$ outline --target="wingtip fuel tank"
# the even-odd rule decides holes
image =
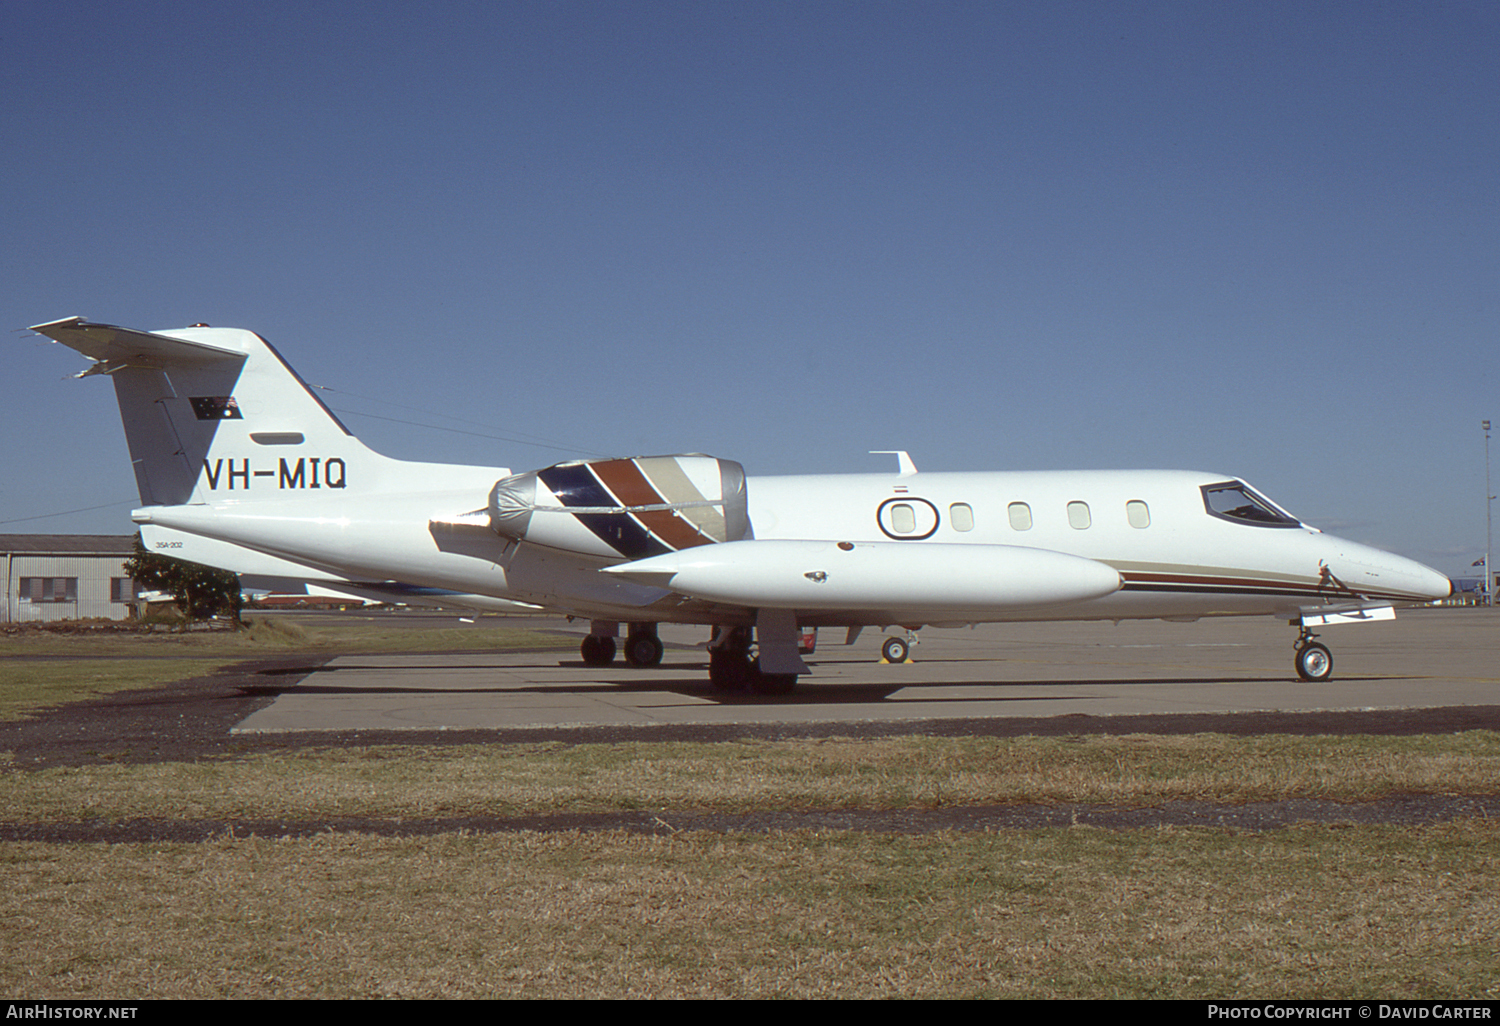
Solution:
[[[910,544],[895,542],[746,540],[669,553],[607,568],[604,572],[662,586],[694,598],[754,608],[835,609],[903,609],[920,607],[938,610],[967,611],[1057,606],[1105,597],[1122,587],[1118,571],[1099,561],[1055,551],[1003,545]]]

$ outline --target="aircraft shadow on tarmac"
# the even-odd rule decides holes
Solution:
[[[391,668],[358,665],[285,667],[260,670],[256,676],[298,678],[294,682],[240,685],[239,690],[245,694],[277,697],[281,695],[476,694],[606,694],[673,693],[698,701],[708,698],[725,705],[837,705],[889,701],[896,692],[921,692],[950,688],[964,688],[967,694],[932,697],[913,695],[909,700],[927,704],[986,703],[1089,700],[1099,696],[1067,692],[1072,688],[1211,685],[1225,687],[1279,683],[1303,687],[1301,683],[1273,677],[1189,677],[1042,679],[995,681],[954,680],[907,682],[818,682],[816,675],[800,683],[796,691],[787,695],[765,695],[743,691],[717,691],[706,680],[707,664],[702,664],[703,678],[683,679],[640,676],[648,671],[635,670],[629,679],[470,687],[427,687],[417,683],[396,685],[322,684],[310,682],[315,675],[335,673],[343,680],[363,672],[389,673]],[[408,665],[400,668],[417,676],[425,672],[492,670],[497,668],[488,664],[462,665]],[[528,664],[534,669],[585,668],[582,662]],[[1003,693],[1016,689],[1057,689],[1057,693],[1015,695]],[[673,670],[697,670],[695,664],[674,664]],[[1380,678],[1340,678],[1341,682],[1371,680]],[[996,693],[976,694],[980,688]]]

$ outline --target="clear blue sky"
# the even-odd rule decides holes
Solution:
[[[1177,467],[1243,476],[1308,522],[1461,573],[1484,551],[1483,417],[1500,418],[1500,5],[1491,2],[573,3],[82,2],[5,0],[0,305],[12,328],[75,314],[148,330],[199,322],[250,328],[269,338],[373,447],[394,456],[533,468],[580,455],[701,451],[741,461],[752,474],[884,470],[893,463],[866,450],[908,448],[922,470]],[[109,384],[68,380],[83,358],[21,332],[6,337],[0,532],[127,532],[135,491]]]

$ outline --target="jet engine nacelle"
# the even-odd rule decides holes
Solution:
[[[1005,545],[842,541],[746,540],[689,551],[671,553],[607,568],[604,572],[669,589],[691,597],[753,608],[982,611],[1055,606],[1101,598],[1121,588],[1119,572],[1102,562],[1056,551]]]
[[[744,539],[750,534],[744,471],[736,462],[695,454],[570,462],[501,479],[491,490],[488,509],[491,528],[503,536],[562,550],[610,559],[640,559],[704,545]]]

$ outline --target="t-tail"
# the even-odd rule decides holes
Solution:
[[[249,330],[196,326],[163,332],[145,332],[71,318],[35,326],[33,330],[74,349],[96,362],[77,376],[104,374],[113,381],[143,507],[288,499],[295,495],[371,488],[389,460],[364,447],[268,342]]]

